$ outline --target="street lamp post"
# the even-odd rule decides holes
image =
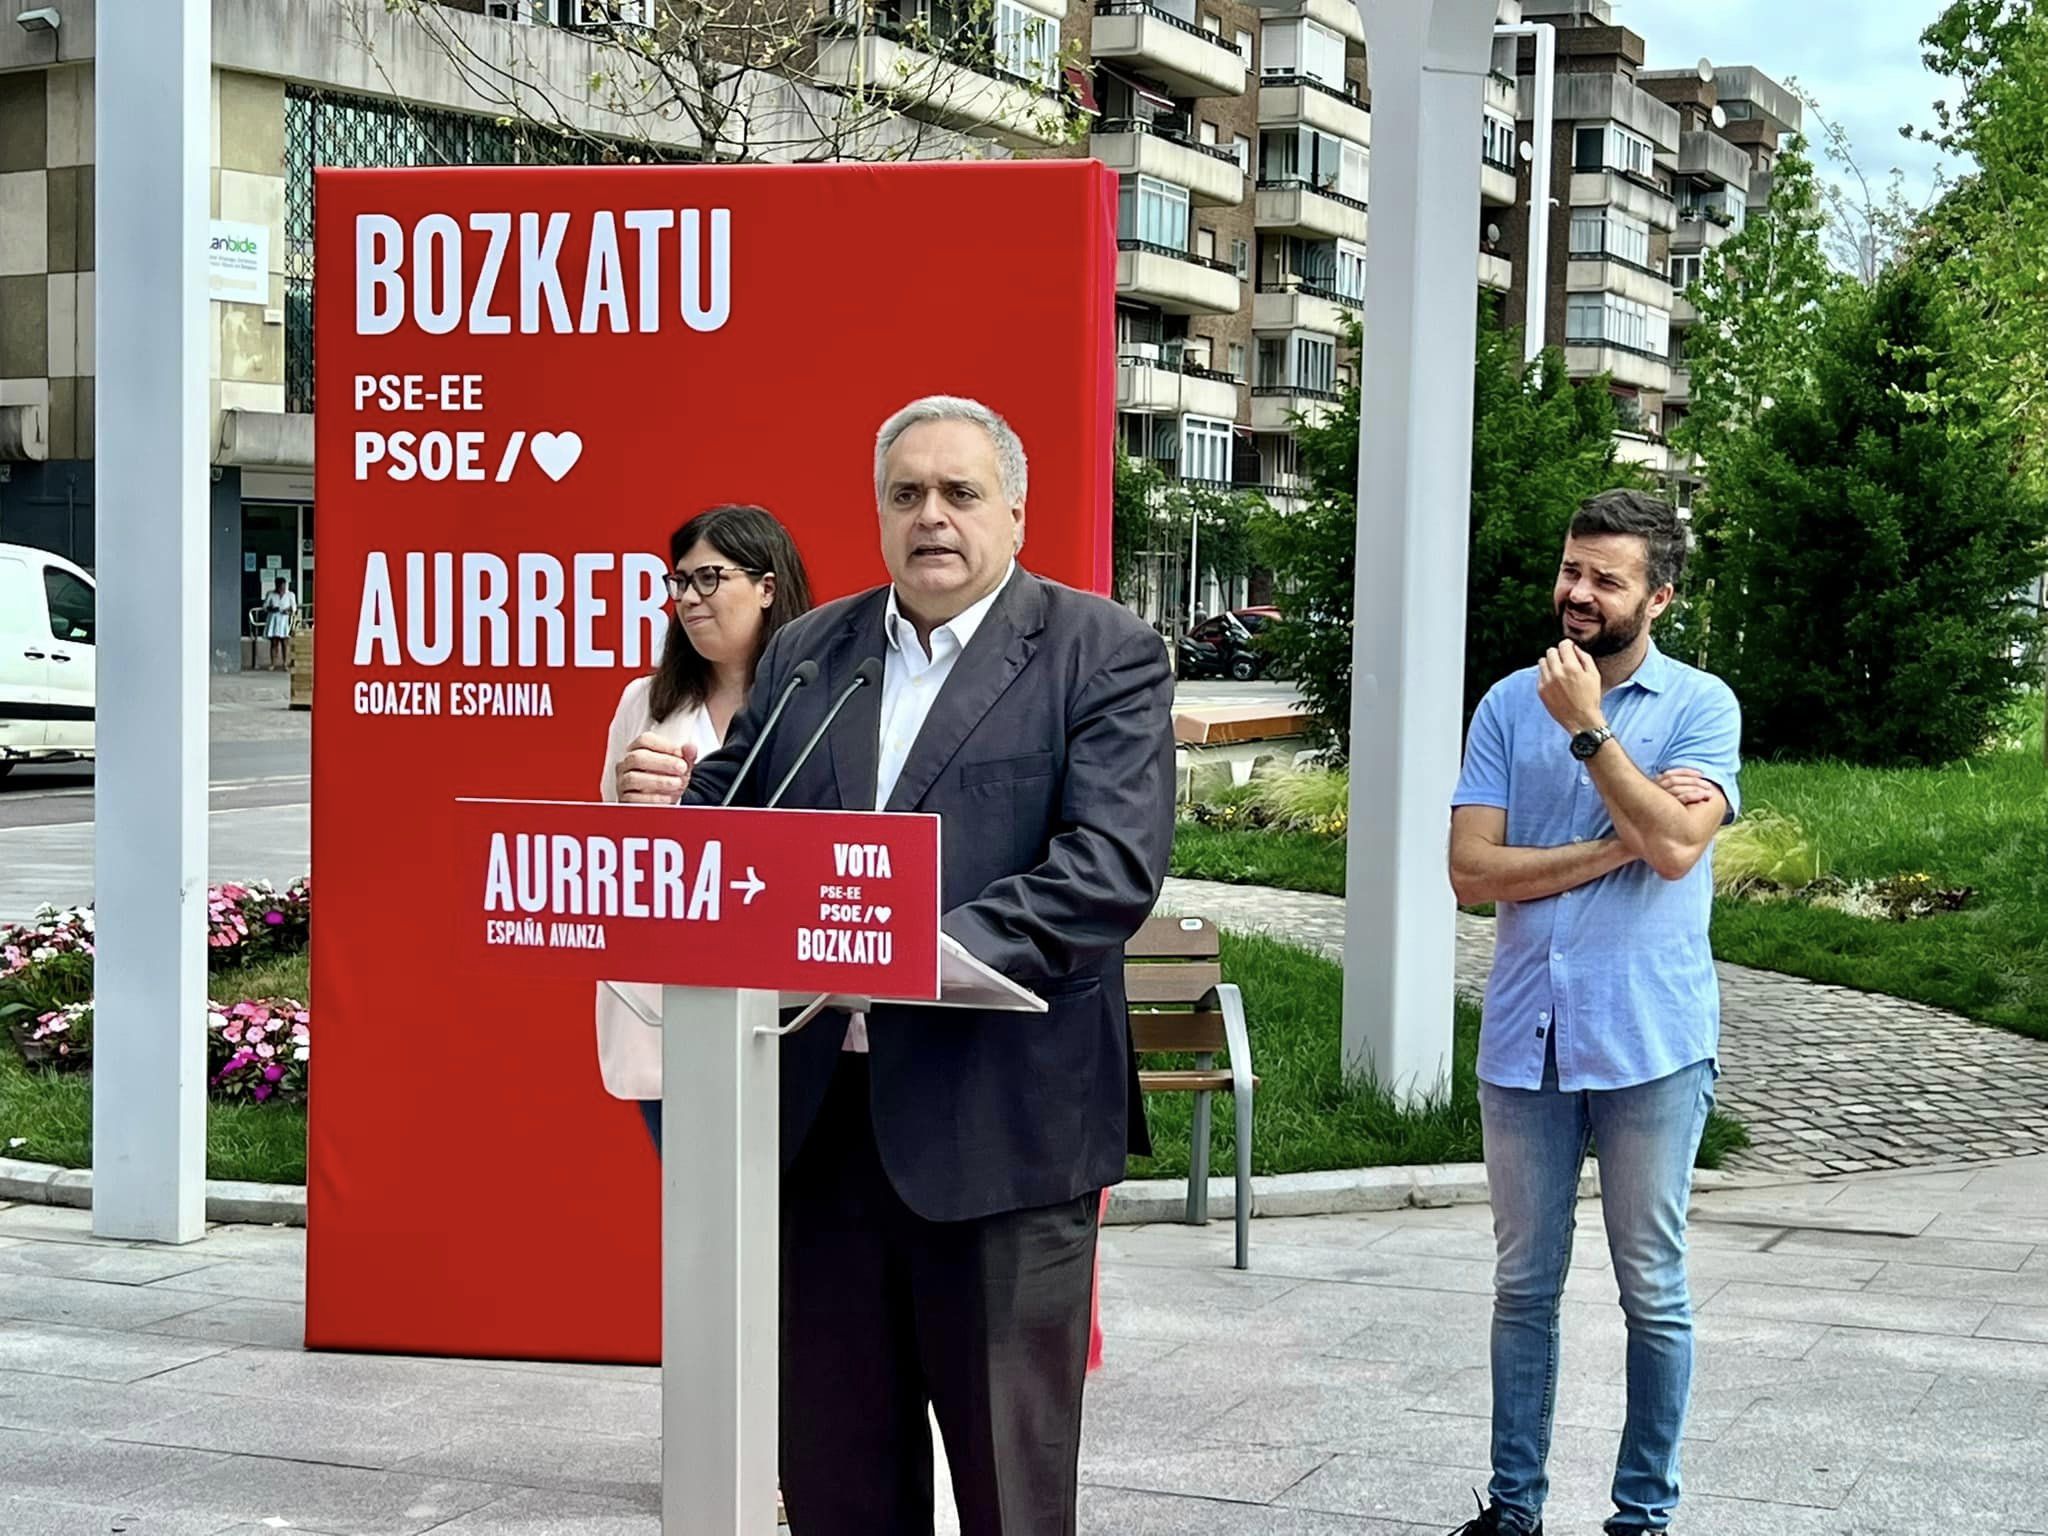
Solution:
[[[1446,866],[1448,804],[1458,769],[1469,507],[1480,162],[1476,146],[1496,17],[1496,0],[1357,0],[1367,36],[1373,95],[1373,223],[1365,299],[1372,333],[1363,360],[1355,590],[1343,1051],[1346,1073],[1373,1075],[1405,1104],[1435,1095],[1449,1079],[1456,913]]]

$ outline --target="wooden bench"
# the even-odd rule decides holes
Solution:
[[[1254,1075],[1242,998],[1238,987],[1222,980],[1219,935],[1214,923],[1198,918],[1154,917],[1126,945],[1126,985],[1132,1048],[1140,1062],[1139,1083],[1144,1093],[1190,1093],[1195,1095],[1186,1222],[1206,1225],[1211,1132],[1211,1094],[1224,1091],[1233,1095],[1236,1127],[1235,1268],[1247,1268],[1251,1178]],[[1143,1070],[1143,1057],[1164,1054],[1194,1056],[1193,1069]]]

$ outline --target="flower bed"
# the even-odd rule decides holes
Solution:
[[[69,1072],[90,1069],[93,1040],[92,972],[95,922],[91,908],[45,909],[29,924],[0,928],[0,1024],[6,1025],[24,1062],[32,1068]],[[207,1025],[208,1079],[216,1097],[258,1103],[303,1101],[310,1066],[310,1016],[304,1003],[286,996],[209,1002]],[[208,968],[217,975],[303,954],[310,938],[310,881],[302,878],[280,891],[264,883],[219,885],[208,890]]]

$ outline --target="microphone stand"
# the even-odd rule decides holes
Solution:
[[[775,808],[795,777],[805,765],[839,714],[854,694],[862,688],[881,681],[882,665],[878,659],[871,657],[860,665],[851,681],[834,700],[823,719],[804,744],[795,761],[766,801],[765,808]]]
[[[768,741],[794,693],[815,680],[818,674],[818,665],[814,660],[806,659],[798,664],[743,761],[721,804],[723,808],[731,806],[752,767]]]

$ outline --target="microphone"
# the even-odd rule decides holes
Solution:
[[[776,806],[796,775],[807,762],[844,706],[860,688],[880,683],[883,676],[883,664],[879,658],[871,657],[861,663],[850,682],[833,701],[824,718],[805,743],[796,760],[765,803],[768,808]]]
[[[819,674],[818,662],[806,658],[797,664],[756,737],[721,804],[722,808],[732,804],[753,765],[773,732],[788,704],[796,691],[816,681]]]

